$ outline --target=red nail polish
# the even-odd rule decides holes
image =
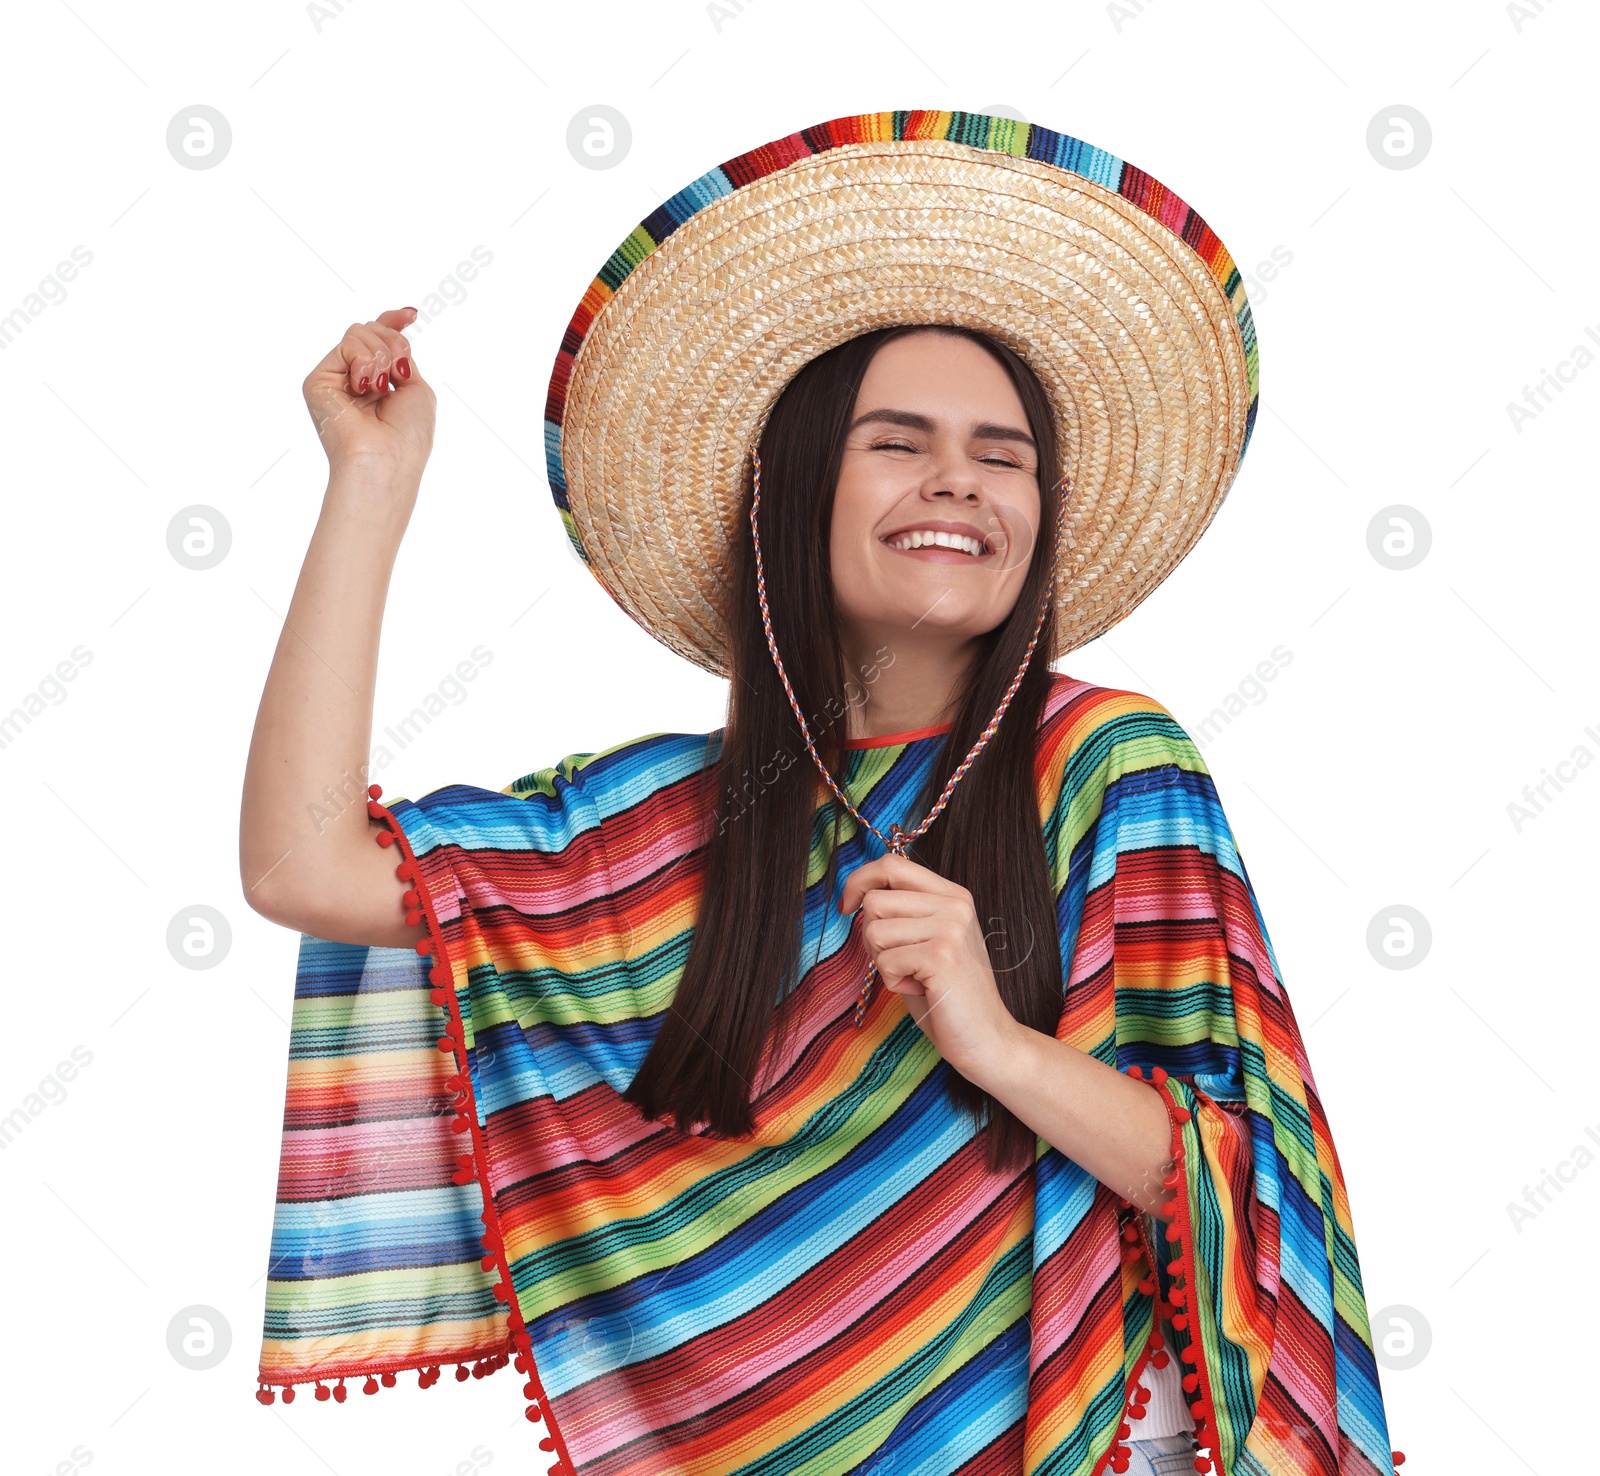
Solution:
[[[389,386],[389,382],[387,372],[381,372],[377,379],[375,387],[378,392],[386,392]]]
[[[411,371],[408,358],[402,357],[395,362],[395,368],[400,379],[409,379]]]
[[[362,376],[357,387],[357,393],[366,393],[370,381],[368,376]]]

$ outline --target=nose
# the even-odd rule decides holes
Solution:
[[[983,495],[981,479],[966,453],[947,450],[934,458],[921,492],[925,499],[945,498],[964,502],[970,506],[981,502]]]

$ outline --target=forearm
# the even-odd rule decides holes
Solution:
[[[1160,1182],[1171,1170],[1169,1118],[1159,1092],[1068,1044],[1016,1023],[983,1068],[965,1073],[1051,1145],[1145,1212],[1156,1213],[1172,1194]]]
[[[416,488],[398,488],[377,470],[339,471],[332,476],[280,635],[261,699],[248,756],[241,804],[241,884],[253,907],[268,899],[313,895],[368,838],[365,793],[381,623],[391,574]]]

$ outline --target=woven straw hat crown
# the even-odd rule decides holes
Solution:
[[[658,640],[703,668],[729,675],[719,601],[730,540],[745,534],[746,462],[773,403],[799,367],[851,337],[898,323],[946,323],[982,330],[1017,351],[1045,386],[1061,441],[1068,499],[1057,569],[1054,659],[1105,632],[1144,600],[1193,547],[1225,499],[1255,424],[1259,380],[1254,329],[1239,270],[1209,225],[1176,194],[1127,162],[1069,136],[1009,118],[955,112],[898,111],[837,118],[727,160],[670,198],[633,230],[602,267],[574,312],[557,357],[546,405],[547,464],[553,496],[573,548],[608,593]]]

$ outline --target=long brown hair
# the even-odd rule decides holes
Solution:
[[[701,778],[712,789],[700,906],[675,999],[624,1097],[653,1120],[670,1112],[682,1133],[702,1124],[720,1136],[745,1136],[754,1130],[752,1089],[781,1003],[805,975],[800,957],[807,870],[820,796],[830,805],[832,834],[822,895],[833,896],[841,810],[807,752],[768,649],[759,609],[753,548],[749,536],[733,540],[722,617],[729,634],[732,677],[720,755]],[[1028,572],[1011,615],[987,635],[957,699],[951,727],[906,826],[918,824],[989,721],[1016,673],[1038,617],[1053,558],[1060,487],[1057,432],[1046,393],[1017,353],[982,332],[948,325],[907,324],[868,332],[826,351],[795,374],[773,406],[759,440],[763,484],[759,523],[766,590],[775,639],[819,753],[842,787],[846,712],[868,674],[846,674],[828,553],[835,489],[859,386],[876,351],[901,334],[928,330],[968,337],[992,354],[1007,371],[1019,395],[1038,453],[1041,517]],[[1063,1004],[1059,935],[1039,815],[1035,770],[1036,733],[1051,680],[1053,610],[1046,614],[1034,654],[1001,723],[936,820],[908,851],[911,858],[968,889],[989,932],[988,949],[1001,997],[1018,1022],[1053,1035]],[[1035,1134],[998,1101],[944,1065],[948,1099],[969,1112],[986,1140],[988,1168],[1018,1172],[1035,1160]],[[747,531],[753,487],[747,458],[743,529]]]

